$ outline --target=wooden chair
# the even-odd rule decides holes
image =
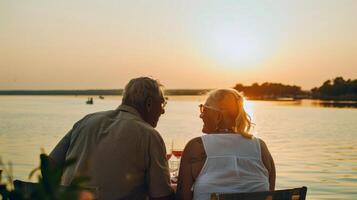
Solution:
[[[238,193],[212,193],[210,199],[213,200],[305,200],[307,191],[307,187],[303,186],[305,187],[289,189],[272,191],[260,192]]]

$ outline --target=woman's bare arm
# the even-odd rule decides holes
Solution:
[[[192,142],[190,141],[186,146],[183,152],[181,159],[179,173],[177,189],[176,194],[176,199],[181,200],[190,200],[193,198],[193,194],[191,190],[191,188],[194,182],[191,172],[190,153],[191,155],[192,147]]]
[[[181,159],[180,169],[179,173],[177,191],[176,195],[176,199],[181,200],[191,200],[193,197],[193,193],[191,189],[204,164],[206,157],[206,153],[205,153],[201,138],[198,137],[191,140],[186,146],[184,150],[183,155]]]
[[[262,160],[269,173],[269,190],[273,191],[274,189],[275,191],[276,173],[274,161],[269,151],[267,146],[264,141],[260,139],[261,149],[261,154]]]

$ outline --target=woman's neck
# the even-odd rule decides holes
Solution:
[[[221,128],[217,128],[216,131],[216,133],[220,133],[224,134],[225,133],[234,133],[235,131],[231,128],[224,128],[226,129]]]

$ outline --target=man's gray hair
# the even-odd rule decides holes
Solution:
[[[149,77],[138,77],[140,78],[135,78],[130,80],[128,84],[125,87],[123,94],[122,103],[128,105],[139,107],[142,107],[148,97],[160,97],[162,91],[163,85],[157,80],[153,79]]]

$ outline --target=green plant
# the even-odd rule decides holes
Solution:
[[[74,164],[75,160],[67,160],[62,166],[57,166],[51,165],[51,161],[49,157],[45,154],[40,154],[40,167],[35,169],[30,173],[29,177],[32,177],[39,169],[41,173],[38,177],[38,183],[31,183],[19,181],[14,184],[13,180],[12,171],[12,166],[10,162],[7,168],[4,163],[0,159],[0,165],[2,166],[3,170],[7,177],[7,184],[1,182],[1,172],[0,175],[0,196],[4,200],[34,200],[32,199],[41,200],[72,200],[79,199],[79,194],[85,189],[82,185],[90,179],[87,177],[76,177],[69,186],[61,186],[61,180],[62,172],[70,165]]]

